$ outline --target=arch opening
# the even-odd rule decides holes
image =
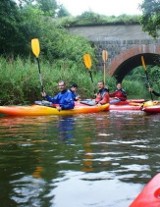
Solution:
[[[122,82],[122,81],[127,74],[134,69],[139,66],[142,66],[141,57],[142,55],[144,58],[146,66],[149,65],[157,66],[155,65],[157,65],[157,61],[155,60],[160,59],[160,55],[159,54],[151,53],[142,53],[140,54],[135,55],[131,57],[130,57],[121,63],[114,71],[111,75],[112,76],[114,76],[118,82]]]

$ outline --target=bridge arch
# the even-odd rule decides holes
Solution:
[[[111,76],[114,76],[117,80],[118,82],[122,82],[122,81],[127,74],[132,70],[137,67],[142,65],[141,60],[141,56],[143,55],[146,65],[156,65],[155,61],[155,57],[156,59],[157,55],[160,56],[160,46],[156,45],[141,45],[136,47],[123,51],[125,52],[122,52],[114,58],[109,66],[108,70],[108,74]]]

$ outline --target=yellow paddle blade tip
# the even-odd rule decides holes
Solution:
[[[87,69],[90,69],[92,65],[92,62],[90,54],[86,53],[83,57],[84,63]]]
[[[33,54],[38,58],[40,53],[40,46],[38,38],[35,38],[31,40],[31,46]]]

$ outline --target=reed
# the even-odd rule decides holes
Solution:
[[[41,90],[38,72],[37,65],[35,62],[30,60],[30,58],[24,60],[18,57],[16,60],[7,60],[3,58],[0,58],[0,105],[23,104],[30,104],[37,100],[41,100]],[[92,98],[94,94],[94,90],[96,89],[97,83],[99,80],[103,80],[103,75],[101,71],[97,72],[94,68],[92,72],[94,82],[92,83],[89,76],[88,70],[86,70],[83,64],[78,64],[73,61],[67,59],[55,61],[53,65],[46,61],[40,61],[42,77],[45,90],[48,94],[52,95],[58,92],[57,83],[60,80],[64,80],[67,84],[68,87],[74,82],[78,84],[79,88],[78,92],[82,98]],[[148,93],[147,88],[146,91],[139,81],[123,80],[123,86],[127,92],[129,97],[136,98],[142,98],[146,97]],[[112,77],[107,76],[106,81],[110,91],[114,91],[116,84],[116,80]]]

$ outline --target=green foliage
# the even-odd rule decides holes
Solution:
[[[0,105],[17,104],[30,104],[37,100],[41,100],[41,89],[38,71],[37,64],[35,61],[33,62],[28,59],[25,61],[19,58],[13,61],[8,62],[6,59],[2,58],[0,60],[0,95],[1,99],[0,101]],[[68,87],[74,82],[78,84],[79,88],[78,92],[81,96],[81,98],[93,98],[93,93],[96,88],[97,91],[97,83],[99,80],[103,80],[103,76],[102,72],[92,71],[93,79],[94,83],[92,83],[87,69],[85,69],[84,65],[78,66],[75,61],[67,60],[58,60],[52,64],[46,61],[44,61],[40,55],[40,63],[43,83],[45,90],[48,94],[52,95],[58,92],[57,83],[59,80],[63,80],[67,83]],[[141,73],[144,73],[144,69],[140,67],[126,77],[123,82],[123,87],[127,92],[129,98],[144,98],[149,99],[150,97],[145,80],[145,76],[141,76]],[[107,86],[109,87],[110,92],[115,90],[116,86],[116,81],[113,77],[107,76],[106,79]],[[155,79],[153,87],[158,91],[157,88],[158,87]],[[157,77],[157,68],[152,68],[152,73],[156,73]],[[153,83],[152,74],[149,73],[150,79]],[[158,72],[158,77],[160,77],[159,70]],[[158,84],[160,83],[158,79]],[[138,72],[140,75],[139,77]]]
[[[57,59],[61,59],[75,61],[78,65],[80,64],[81,66],[82,62],[82,57],[86,52],[90,53],[94,60],[94,49],[93,49],[88,41],[81,37],[70,35],[66,30],[62,28],[58,28],[52,23],[52,19],[48,18],[44,19],[43,17],[39,23],[41,28],[43,24],[43,30],[40,31],[41,34],[40,37],[42,52],[43,56],[51,62],[52,62]]]
[[[125,85],[127,90],[129,90],[131,94],[130,93],[131,97],[134,97],[136,93],[137,95],[137,97],[142,98],[142,97],[148,99],[146,98],[150,99],[150,94],[148,90],[148,84],[144,70],[145,69],[141,66],[133,70],[125,77],[124,82]],[[160,92],[160,66],[159,62],[157,62],[157,66],[147,66],[147,70],[149,81],[150,86],[153,87],[155,91]],[[158,59],[157,61],[159,61]]]
[[[123,83],[123,86],[126,91],[127,91],[128,97],[128,98],[132,99],[133,97],[133,99],[135,98],[139,99],[138,98],[142,99],[140,98],[148,99],[150,98],[148,90],[146,86],[143,81],[135,80],[131,80],[133,81],[126,79],[125,79]]]
[[[96,13],[92,12],[85,12],[80,15],[76,17],[72,17],[70,16],[63,18],[58,19],[59,24],[60,24],[66,27],[69,26],[86,25],[101,25],[118,24],[139,24],[140,22],[140,16],[136,15],[125,15],[125,14],[118,16],[110,16],[100,15]]]
[[[141,23],[143,26],[143,30],[148,32],[149,34],[150,35],[155,38],[159,36],[160,36],[160,32],[159,34],[160,28],[160,2],[157,0],[144,0],[142,4],[141,3],[141,8],[143,13],[141,21]]]
[[[160,92],[160,65],[157,66],[151,67],[148,68],[149,77],[150,77],[151,84],[155,91]]]
[[[66,8],[62,5],[60,5],[57,13],[57,17],[62,18],[63,17],[70,16],[70,14]]]
[[[51,0],[53,1],[49,0],[36,0],[37,4],[37,5],[41,11],[42,11],[45,16],[55,17],[56,15],[56,10],[58,9],[58,5],[56,1],[57,0]]]
[[[37,63],[33,62],[28,59],[25,61],[19,58],[15,60],[8,62],[6,59],[2,58],[0,60],[0,95],[1,99],[0,101],[0,105],[17,104],[27,104],[32,103],[36,100],[41,100],[41,89],[38,72]],[[80,67],[74,62],[70,60],[57,60],[53,65],[48,62],[44,61],[44,63],[40,58],[40,63],[43,82],[45,90],[48,94],[52,95],[58,92],[57,83],[59,80],[63,80],[67,83],[68,87],[74,82],[79,85],[79,93],[83,99],[84,98],[93,97],[93,92],[96,87],[97,81],[102,79],[102,74],[97,72],[98,73],[93,72],[94,85],[92,83],[89,76],[88,71],[83,65]]]
[[[17,22],[15,19],[16,24],[15,31],[18,31],[18,35],[16,36],[17,33],[8,28],[7,24],[3,27],[7,27],[8,30],[8,36],[12,36],[12,38],[9,42],[9,37],[6,41],[5,32],[3,36],[2,34],[2,39],[1,44],[4,49],[7,57],[8,56],[14,57],[18,56],[27,57],[31,54],[30,43],[31,39],[36,37],[40,39],[41,47],[41,53],[46,60],[52,62],[58,59],[64,59],[74,61],[76,61],[78,65],[81,64],[82,66],[82,58],[83,54],[87,52],[91,54],[94,60],[94,51],[89,42],[83,38],[78,37],[76,36],[70,35],[68,31],[61,26],[55,23],[52,17],[51,19],[51,14],[49,9],[56,11],[57,5],[55,1],[51,2],[52,1],[37,0],[36,3],[31,0],[21,0],[21,5],[20,3],[19,9],[12,1],[13,5],[11,6],[12,10],[14,4],[15,10],[18,14],[18,16],[21,21]],[[9,5],[4,4],[3,10],[5,8],[10,9]],[[4,50],[0,53],[4,55]],[[14,34],[16,38],[14,40]],[[52,7],[49,6],[52,4]]]
[[[126,91],[129,91],[128,96],[129,94],[130,98],[146,98],[146,99],[150,98],[149,92],[148,91],[148,87],[146,79],[146,75],[145,74],[144,69],[141,65],[140,67],[138,67],[133,70],[126,76],[124,80],[124,84]]]
[[[7,55],[9,54],[12,55],[18,51],[19,47],[18,42],[22,40],[21,33],[18,26],[21,20],[17,5],[11,0],[1,0],[0,3],[0,44],[0,54]]]
[[[57,1],[55,0],[19,0],[19,4],[21,9],[26,8],[24,7],[29,6],[33,8],[33,9],[37,9],[42,12],[40,13],[44,16],[53,17],[51,18],[59,17],[68,16],[69,14],[69,13],[66,8],[62,5],[59,5]]]

